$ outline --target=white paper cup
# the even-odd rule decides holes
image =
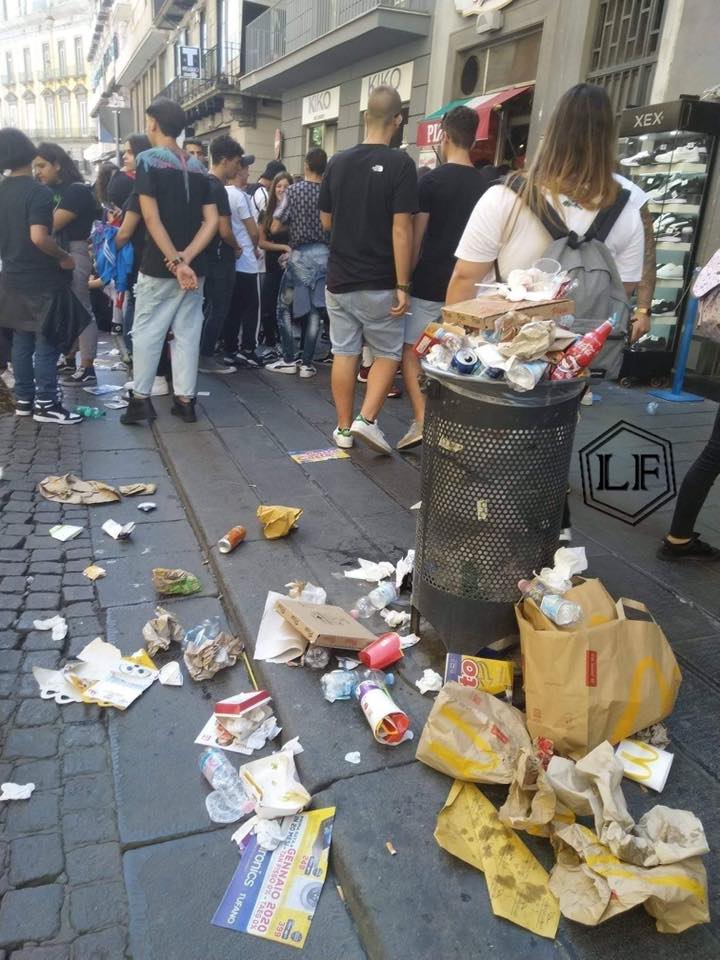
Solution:
[[[624,776],[660,793],[665,787],[674,758],[674,754],[640,741],[622,740],[616,750],[616,756],[623,766]]]

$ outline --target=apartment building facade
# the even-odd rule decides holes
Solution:
[[[280,109],[276,101],[244,95],[239,88],[239,79],[244,70],[243,22],[263,11],[260,5],[233,0],[98,0],[91,44],[91,109],[106,129],[111,120],[106,104],[113,94],[123,97],[127,113],[122,116],[122,129],[144,130],[144,110],[155,97],[163,95],[178,101],[185,109],[188,120],[187,132],[206,142],[223,132],[237,137],[248,153],[256,154],[258,165],[274,156],[275,133],[279,125]]]
[[[85,150],[95,139],[96,131],[89,115],[89,89],[87,75],[87,5],[81,0],[3,0],[0,4],[0,124],[22,128],[34,141],[50,140],[63,146],[78,164],[88,172],[83,155]]]

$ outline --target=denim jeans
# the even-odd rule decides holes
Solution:
[[[182,290],[176,279],[155,278],[140,273],[136,287],[136,305],[133,329],[133,370],[136,396],[149,397],[167,333],[172,328],[171,355],[175,396],[190,397],[195,396],[200,342],[203,323],[203,292],[204,278],[198,278],[198,288],[194,290]]]
[[[32,402],[36,400],[54,402],[57,398],[57,362],[60,351],[40,334],[20,331],[14,331],[12,338],[12,359],[15,382],[15,399]]]
[[[290,307],[291,301],[296,317],[307,313],[305,324],[302,353],[302,364],[312,365],[322,324],[320,309],[325,307],[325,281],[329,248],[324,244],[304,244],[293,250],[280,286],[277,310],[277,320],[284,360],[289,363],[295,359],[295,345]]]

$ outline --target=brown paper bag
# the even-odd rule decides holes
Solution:
[[[531,750],[531,742],[526,730],[523,715],[513,707],[489,694],[450,681],[438,694],[419,741],[416,758],[449,777],[466,781],[488,783],[510,783],[513,779],[520,751]]]
[[[570,590],[566,596],[582,605],[585,616],[579,625],[560,629],[544,616],[531,600],[516,605],[516,614],[520,633],[528,731],[532,737],[543,736],[552,739],[557,754],[580,758],[604,740],[616,744],[641,729],[669,715],[677,697],[681,676],[674,654],[663,632],[644,605],[635,601],[622,599],[615,606],[599,580],[588,580]]]

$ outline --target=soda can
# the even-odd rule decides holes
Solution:
[[[452,365],[460,374],[467,375],[472,374],[477,368],[479,364],[479,359],[475,350],[468,348],[463,348],[456,351],[452,360]]]
[[[227,554],[231,552],[245,539],[246,534],[246,530],[243,526],[239,525],[230,529],[218,542],[218,549],[220,553]]]

